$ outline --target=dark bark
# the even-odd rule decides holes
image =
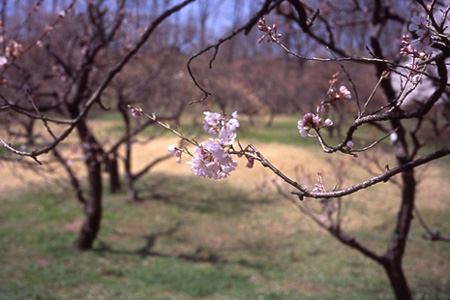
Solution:
[[[132,173],[131,166],[131,162],[132,156],[131,152],[132,144],[132,137],[131,132],[132,130],[130,120],[127,109],[125,98],[122,91],[118,90],[118,98],[119,102],[117,107],[122,117],[124,123],[126,140],[125,138],[125,155],[123,159],[125,176],[125,184],[127,192],[127,201],[134,202],[139,200],[138,193],[134,185],[134,177]]]
[[[100,224],[102,216],[102,193],[101,170],[101,164],[95,159],[90,161],[87,164],[89,173],[88,178],[89,193],[88,195],[86,204],[84,208],[85,218],[77,239],[74,241],[73,246],[76,249],[85,251],[91,249],[97,235],[100,229]]]
[[[26,134],[26,145],[29,146],[34,146],[35,144],[34,128],[35,120],[33,119],[29,119],[31,120],[27,120],[24,126],[25,126]]]
[[[412,300],[412,296],[405,276],[402,268],[401,263],[399,264],[389,261],[384,264],[383,265],[388,277],[396,298],[398,300]]]
[[[140,200],[139,195],[138,197],[138,192],[134,186],[134,179],[132,174],[130,170],[126,170],[125,179],[126,186],[127,190],[127,200],[131,202],[135,202]]]
[[[266,127],[269,128],[273,125],[273,124],[276,114],[274,111],[271,111],[270,114],[268,121],[266,124]]]
[[[126,141],[125,148],[126,146],[124,162],[125,180],[126,187],[127,191],[127,197],[128,201],[132,202],[137,201],[139,200],[138,193],[135,187],[134,186],[134,177],[131,168],[131,152],[132,142],[130,137]]]
[[[53,153],[56,158],[61,164],[66,171],[70,179],[70,181],[76,193],[77,198],[84,209],[86,205],[86,201],[82,188],[81,183],[68,163],[59,152],[57,149],[53,149]]]
[[[84,159],[88,174],[88,193],[83,208],[85,214],[85,218],[78,236],[73,245],[74,248],[83,251],[91,249],[94,241],[100,229],[100,225],[102,214],[102,165],[100,159],[102,151],[99,144],[88,128],[85,119],[81,119],[77,124],[76,128],[81,142]],[[71,106],[69,112],[73,115],[78,115],[79,112],[77,107]]]
[[[415,195],[416,183],[413,169],[402,173],[402,199],[395,229],[387,250],[383,257],[383,266],[388,276],[397,299],[408,300],[412,299],[411,292],[402,268],[402,260],[406,248],[407,240],[413,215]]]
[[[107,173],[108,171],[109,177],[109,188],[111,193],[116,193],[120,191],[121,189],[121,184],[119,170],[118,166],[117,153],[113,151],[112,155],[105,160],[106,168]]]
[[[415,196],[416,183],[413,169],[408,169],[401,173],[402,181],[402,194],[400,207],[396,221],[396,225],[386,252],[383,256],[382,264],[386,272],[397,300],[412,300],[412,296],[402,266],[402,261],[405,251],[412,218]],[[386,13],[390,8],[384,7],[382,1],[378,0],[375,3],[375,9],[372,22],[373,27],[370,40],[373,51],[379,57],[384,57],[382,49],[378,39],[381,29],[385,26],[386,20]],[[395,118],[390,121],[392,129],[396,131],[398,138],[394,145],[394,151],[399,167],[412,161],[409,155],[408,146],[406,136],[406,132],[400,120]],[[392,104],[396,101],[396,94],[390,80],[382,80],[381,86],[388,102]],[[384,64],[376,64],[377,74],[380,77],[387,68]],[[394,111],[399,109],[395,107]]]

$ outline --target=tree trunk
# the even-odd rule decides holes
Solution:
[[[101,169],[101,165],[98,160],[95,159],[87,162],[89,175],[88,176],[89,193],[85,207],[84,205],[85,218],[78,237],[73,243],[73,247],[76,249],[85,251],[91,249],[97,235],[100,229],[100,224],[102,216],[102,192]]]
[[[141,200],[139,197],[138,192],[134,186],[134,179],[132,173],[128,170],[127,170],[125,175],[125,179],[127,188],[127,200],[131,202],[136,202]]]
[[[268,121],[266,124],[266,127],[269,128],[272,126],[275,118],[276,113],[273,111],[271,111],[270,114]]]
[[[402,173],[402,193],[400,209],[397,216],[396,225],[386,252],[382,258],[382,264],[386,271],[397,300],[411,300],[412,296],[405,276],[402,269],[402,260],[406,248],[407,240],[413,215],[412,214],[414,206],[416,183],[414,175],[414,170],[408,170]],[[398,138],[394,143],[394,152],[399,166],[410,162],[412,158],[409,154],[405,129],[399,119],[393,119],[389,121],[391,122],[392,130],[396,130]],[[384,57],[382,48],[375,34],[385,20],[383,16],[375,14],[373,19],[374,31],[370,38],[371,45],[376,56],[382,58]],[[391,80],[382,80],[381,86],[389,103],[396,101],[396,94],[393,88]],[[386,69],[385,64],[376,64],[377,70],[377,76],[380,78]],[[375,13],[381,13],[385,9],[378,9]],[[381,4],[381,0],[376,3]]]
[[[397,300],[411,300],[412,298],[410,290],[405,276],[402,269],[402,260],[406,248],[406,244],[413,216],[416,182],[414,176],[414,171],[410,170],[402,173],[402,201],[398,215],[396,227],[387,250],[383,257],[383,265],[388,276]]]
[[[402,191],[400,208],[397,216],[396,225],[387,249],[383,257],[383,264],[388,276],[397,300],[411,300],[412,296],[405,276],[402,269],[402,261],[405,251],[408,237],[413,217],[414,201],[415,203],[416,181],[413,169],[401,172],[402,186]],[[399,121],[392,121],[393,128],[397,128],[398,138],[394,145],[395,154],[399,165],[403,165],[409,162],[411,158],[408,153],[408,149],[405,130]]]
[[[100,146],[95,138],[91,133],[84,118],[77,123],[77,130],[82,148],[85,163],[88,173],[88,197],[86,197],[86,201],[83,205],[83,209],[85,214],[85,218],[80,231],[78,238],[74,241],[73,246],[76,249],[85,251],[91,249],[94,241],[100,229],[100,225],[102,214],[102,172],[101,163],[99,160],[101,150]],[[77,115],[78,111],[76,108],[71,111],[72,115]]]
[[[31,120],[26,120],[24,124],[25,129],[26,143],[26,144],[28,147],[36,145],[35,144],[34,128],[35,120],[33,119],[29,119]]]
[[[124,122],[125,130],[125,135],[128,136],[125,141],[125,156],[123,160],[124,165],[125,179],[125,184],[127,192],[127,200],[131,202],[135,202],[140,200],[138,194],[138,192],[134,186],[135,179],[132,172],[131,168],[132,152],[132,147],[133,143],[132,139],[129,135],[131,131],[131,127],[130,120],[127,109],[125,98],[121,90],[118,90],[118,96],[119,102],[117,107],[122,116]]]
[[[119,192],[121,189],[121,184],[120,180],[118,164],[117,157],[117,153],[113,153],[113,157],[108,157],[106,161],[107,166],[106,164],[107,171],[109,175],[109,184],[110,192],[114,194],[115,193]]]
[[[412,300],[412,296],[405,276],[402,268],[401,263],[399,264],[388,262],[386,262],[383,266],[386,272],[395,295],[397,300]]]
[[[134,177],[131,168],[131,149],[132,143],[131,139],[127,139],[126,144],[125,156],[124,160],[125,180],[126,187],[127,191],[127,197],[128,201],[132,202],[139,201],[138,193],[135,187],[134,186]]]

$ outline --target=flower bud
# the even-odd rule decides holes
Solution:
[[[333,121],[331,119],[327,118],[324,123],[325,126],[328,127],[333,125]]]

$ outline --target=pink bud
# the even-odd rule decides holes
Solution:
[[[328,127],[333,125],[333,123],[331,119],[327,118],[324,123],[325,126]]]
[[[247,161],[246,167],[249,168],[253,168],[254,164],[254,158],[250,157],[249,158],[248,156]]]
[[[0,56],[0,66],[2,66],[8,63],[8,61],[6,57],[4,56]]]

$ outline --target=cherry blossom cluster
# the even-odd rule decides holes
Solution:
[[[409,35],[403,35],[402,40],[402,46],[400,49],[399,53],[402,55],[406,56],[410,56],[413,58],[417,58],[423,60],[424,60],[430,55],[425,52],[419,51],[418,49],[414,48],[410,39]]]
[[[415,83],[420,81],[421,77],[421,72],[424,67],[419,64],[419,61],[423,61],[427,59],[431,56],[432,52],[432,39],[433,31],[428,27],[426,19],[424,17],[415,15],[411,20],[411,23],[408,28],[410,31],[415,33],[418,37],[418,38],[411,41],[409,35],[403,35],[402,40],[402,46],[399,52],[400,54],[411,58],[412,60],[410,64],[409,62],[406,66],[411,69],[409,77]]]
[[[411,40],[408,34],[403,35],[402,46],[399,53],[405,56],[410,56],[414,59],[418,59],[425,60],[432,54],[433,50],[431,46],[433,42],[432,38],[434,31],[427,25],[427,21],[424,17],[420,16],[415,16],[411,18],[411,23],[408,27],[409,30],[417,35],[418,39]]]
[[[424,17],[416,15],[411,19],[411,23],[408,28],[410,31],[415,33],[418,37],[418,39],[413,40],[410,44],[415,50],[428,55],[432,53],[432,47],[431,49],[433,31],[428,27],[426,19]]]
[[[7,37],[4,35],[1,36],[0,37],[0,44],[1,44],[5,45],[3,47],[4,51],[3,55],[0,55],[0,67],[4,66],[5,65],[10,61],[8,60],[16,57],[19,56],[22,50],[22,44],[13,39],[7,40]]]
[[[427,59],[430,56],[424,52],[420,52],[411,46],[410,40],[408,35],[404,35],[402,42],[403,46],[400,50],[400,54],[411,58],[411,62],[404,65],[410,69],[408,77],[413,83],[418,83],[422,77],[421,72],[424,68],[424,65],[419,64],[419,62]]]
[[[258,22],[258,29],[265,33],[258,39],[258,43],[262,43],[267,35],[270,38],[266,41],[268,42],[274,42],[281,38],[282,34],[277,33],[277,25],[274,23],[271,27],[266,25],[266,21],[264,17],[262,17]]]
[[[231,171],[236,170],[237,162],[233,160],[227,148],[217,139],[210,139],[196,147],[191,162],[186,163],[191,165],[191,169],[195,175],[215,179],[222,179],[227,177]]]
[[[325,121],[322,121],[322,118],[315,114],[311,113],[306,113],[301,120],[298,121],[298,125],[297,127],[302,137],[307,137],[311,129],[315,129],[316,131],[320,130],[320,128],[332,126],[333,124],[332,120],[328,118],[325,119]]]
[[[332,79],[329,80],[330,87],[328,91],[328,95],[330,98],[330,100],[349,99],[353,98],[352,97],[351,93],[347,88],[347,87],[343,85],[339,87],[339,89],[338,90],[335,86],[338,80],[339,73],[336,73],[332,75]]]
[[[215,179],[222,179],[227,177],[237,166],[237,162],[232,158],[231,153],[233,150],[232,145],[236,138],[236,129],[239,127],[238,116],[237,112],[233,112],[230,117],[224,114],[217,113],[206,111],[203,124],[203,128],[206,133],[214,135],[214,138],[209,138],[206,142],[200,143],[193,142],[196,146],[192,155],[186,148],[180,148],[173,145],[169,145],[168,150],[170,154],[175,157],[177,162],[181,163],[182,153],[186,153],[192,156],[192,160],[186,163],[191,166],[191,169],[195,175]],[[253,160],[248,159],[248,167],[253,166]]]
[[[236,136],[236,130],[239,126],[239,122],[237,121],[238,115],[236,111],[231,114],[231,118],[228,119],[222,114],[207,111],[203,113],[205,116],[203,126],[203,128],[206,133],[213,134],[220,142],[225,145],[230,145],[234,143]]]
[[[139,118],[144,116],[143,110],[140,108],[131,107],[131,113],[134,118]]]
[[[319,112],[327,115],[330,109],[330,106],[335,105],[337,101],[339,101],[352,98],[352,94],[347,88],[346,86],[342,85],[338,88],[336,87],[338,80],[339,73],[334,73],[329,81],[330,86],[327,93],[327,99],[324,101],[322,101],[317,110],[316,114],[310,112],[305,114],[302,119],[298,121],[297,127],[302,137],[307,137],[311,129],[314,129],[317,133],[321,128],[333,126],[333,122],[330,118],[324,117],[319,116]]]
[[[13,39],[8,40],[6,36],[4,35],[0,35],[0,48],[3,48],[4,52],[4,53],[0,55],[0,70],[8,68],[9,64],[18,56],[21,54],[23,48],[21,43],[20,43]],[[7,79],[5,78],[0,78],[0,86],[6,85],[7,83]],[[3,24],[0,24],[0,27],[3,27]]]

